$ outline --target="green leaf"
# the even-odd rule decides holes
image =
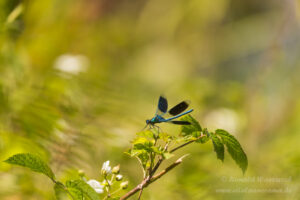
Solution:
[[[131,156],[134,156],[144,152],[145,151],[149,153],[152,152],[158,152],[157,147],[154,147],[154,140],[149,140],[146,138],[142,137],[138,137],[132,141],[133,145],[133,147],[131,151]]]
[[[154,139],[155,137],[154,133],[150,130],[145,130],[147,131],[142,131],[136,134],[139,136],[150,138]]]
[[[148,162],[150,158],[148,153],[146,152],[142,152],[144,153],[141,153],[137,156],[140,160],[141,161],[144,168],[150,163]]]
[[[56,182],[54,186],[55,195],[57,200],[61,200],[66,199],[67,193],[65,189],[64,190],[64,185],[60,182]]]
[[[216,151],[217,157],[217,158],[221,160],[222,161],[224,161],[224,145],[221,140],[220,138],[213,134],[211,134],[211,138],[213,145],[215,153]]]
[[[159,139],[161,139],[165,142],[168,142],[169,140],[173,140],[176,138],[173,136],[171,136],[166,133],[162,132],[160,132],[159,135]]]
[[[75,200],[84,200],[84,196],[82,192],[79,190],[74,188],[70,188],[68,189],[70,196],[71,194],[72,199]]]
[[[149,143],[149,140],[146,138],[142,137],[139,137],[135,138],[132,142],[132,144],[135,144],[133,145],[138,144],[142,144]]]
[[[154,142],[154,140],[148,140],[147,138],[141,137],[137,137],[139,138],[135,138],[132,142],[135,148],[139,149],[144,148],[141,146],[145,146],[145,148],[149,148],[149,147],[153,146]]]
[[[54,174],[51,169],[42,159],[37,156],[27,153],[24,153],[20,154],[16,154],[4,161],[5,162],[7,163],[21,166],[26,167],[36,172],[45,174],[47,176],[53,180],[55,180],[55,178]]]
[[[194,133],[192,132],[201,132],[202,130],[201,126],[200,125],[197,120],[196,120],[190,115],[188,115],[183,117],[182,116],[181,121],[187,121],[191,123],[191,125],[183,125],[181,131],[181,135],[184,136],[189,135]]]
[[[243,172],[244,174],[247,168],[248,164],[248,162],[247,157],[240,144],[235,138],[235,137],[230,134],[227,131],[220,129],[216,130],[215,133],[221,137],[224,144],[226,145],[227,149],[227,150],[231,156],[242,170]]]
[[[83,196],[92,200],[100,200],[100,198],[98,194],[96,192],[92,187],[82,180],[70,180],[66,182],[66,186],[70,192],[72,194],[73,199],[81,198],[83,194]],[[74,194],[75,197],[73,197]]]

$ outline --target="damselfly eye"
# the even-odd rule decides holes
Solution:
[[[146,120],[146,124],[149,124],[150,120]]]

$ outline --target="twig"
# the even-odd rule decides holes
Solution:
[[[139,193],[138,200],[142,199],[141,198],[142,192],[143,192],[143,188],[142,188]]]
[[[170,149],[170,153],[174,152],[179,149],[187,145],[196,141],[197,139],[196,140],[192,140],[183,144],[178,146],[171,150]],[[199,138],[200,138],[200,137],[199,136]]]
[[[144,168],[143,169],[143,164],[139,157],[135,156],[139,162],[142,168],[143,174],[144,179],[146,176],[146,172]]]

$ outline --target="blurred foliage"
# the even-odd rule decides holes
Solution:
[[[101,164],[107,159],[121,164],[123,171],[131,181],[129,187],[135,186],[140,180],[142,173],[136,161],[121,153],[130,147],[129,142],[154,112],[158,95],[165,93],[171,104],[186,98],[191,100],[195,116],[203,126],[210,129],[221,128],[233,133],[248,154],[249,164],[245,177],[230,159],[225,159],[223,164],[214,158],[211,144],[187,147],[187,151],[197,155],[197,159],[187,158],[184,164],[144,191],[143,198],[149,199],[299,199],[300,150],[298,145],[300,126],[299,54],[300,46],[299,27],[300,13],[299,0],[280,1],[236,0],[220,0],[216,1],[202,0],[131,1],[125,0],[79,0],[71,1],[47,0],[39,1],[5,0],[0,2],[0,157],[2,161],[15,153],[35,153],[51,163],[51,167],[61,179],[71,178],[79,167],[84,170],[88,176],[93,177],[100,173]],[[26,171],[0,163],[0,199],[54,199],[51,183],[44,178]],[[216,192],[227,188],[282,189],[289,188],[290,193],[266,192]],[[229,181],[233,178],[266,177],[290,178],[290,181],[271,182]],[[176,131],[178,127],[162,124],[162,130]]]

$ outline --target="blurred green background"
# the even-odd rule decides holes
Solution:
[[[180,200],[185,199],[197,200],[242,199],[248,200],[273,199],[299,199],[300,167],[300,86],[300,25],[300,1],[290,0],[274,0],[270,1],[208,0],[141,0],[137,1],[121,0],[50,0],[36,1],[2,0],[0,6],[0,161],[16,153],[29,152],[37,154],[49,162],[60,180],[75,176],[78,169],[83,169],[90,178],[98,178],[102,163],[109,159],[113,165],[121,163],[121,172],[130,182],[130,187],[137,185],[143,176],[137,161],[122,153],[130,147],[130,140],[145,126],[145,121],[154,114],[159,94],[165,94],[172,106],[183,99],[190,99],[195,110],[193,114],[203,126],[213,130],[217,128],[226,129],[238,139],[248,156],[249,165],[245,176],[227,153],[223,164],[217,159],[211,144],[195,144],[178,152],[177,157],[187,152],[192,153],[183,164],[144,191],[143,199],[159,200],[166,199]],[[47,178],[24,169],[0,163],[0,199],[7,200],[32,199],[54,199],[52,184]],[[168,124],[160,126],[167,132],[178,134],[179,128]]]

